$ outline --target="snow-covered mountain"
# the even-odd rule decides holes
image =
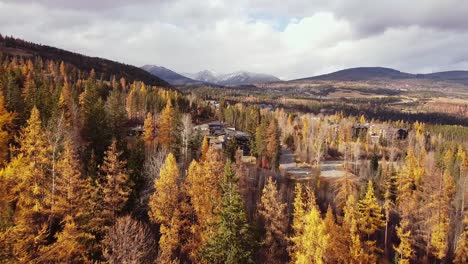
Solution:
[[[212,71],[206,70],[193,74],[189,74],[185,73],[184,75],[192,79],[215,84],[229,86],[247,85],[248,84],[268,82],[273,82],[280,81],[280,79],[272,75],[242,71],[226,74],[218,74]]]

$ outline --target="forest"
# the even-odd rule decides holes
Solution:
[[[468,215],[466,202],[468,174],[468,128],[453,124],[424,123],[413,118],[400,120],[364,111],[323,113],[283,106],[267,108],[254,104],[221,100],[215,106],[195,92],[183,92],[135,79],[127,79],[119,72],[101,74],[93,69],[81,69],[72,63],[41,56],[24,57],[0,54],[0,263],[411,263],[468,263]],[[221,148],[215,147],[213,135],[194,127],[217,120],[232,130],[249,134],[249,151],[242,150],[234,139],[228,140]],[[293,167],[306,166],[307,177],[299,176],[285,166],[285,152],[294,155]],[[328,161],[340,162],[340,177],[327,177],[322,174]]]

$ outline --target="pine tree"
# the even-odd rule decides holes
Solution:
[[[267,136],[266,143],[266,152],[269,158],[270,164],[269,168],[277,168],[279,165],[280,147],[279,140],[280,134],[278,130],[278,125],[276,119],[273,119],[273,120],[269,125],[266,132]]]
[[[290,244],[288,250],[291,258],[291,262],[295,263],[298,260],[296,252],[300,252],[301,248],[300,242],[299,238],[303,235],[305,223],[304,222],[305,215],[306,213],[305,204],[303,200],[303,188],[301,184],[296,184],[294,191],[295,196],[293,204],[294,209],[293,214],[292,227],[293,235],[289,238]]]
[[[161,169],[159,178],[156,178],[154,183],[156,192],[151,196],[149,204],[150,210],[149,214],[150,218],[153,222],[161,224],[160,228],[161,236],[159,243],[160,250],[158,260],[165,263],[173,260],[173,255],[176,248],[179,243],[179,232],[181,224],[179,204],[180,190],[178,184],[179,172],[174,155],[171,152],[167,157]]]
[[[294,202],[293,229],[294,233],[290,240],[294,244],[290,248],[290,254],[292,263],[324,263],[325,254],[328,248],[329,238],[329,234],[327,234],[325,225],[320,216],[320,213],[315,202],[315,195],[309,195],[308,200],[305,204],[302,200],[302,189],[300,185],[296,185],[295,193],[296,197]]]
[[[346,235],[349,242],[348,246],[350,258],[350,263],[356,264],[359,263],[365,263],[365,255],[364,251],[359,234],[357,221],[358,213],[356,209],[356,201],[353,195],[349,195],[346,203],[343,209],[344,213],[343,222],[343,227]]]
[[[225,171],[222,186],[223,191],[221,209],[218,213],[218,219],[215,224],[215,228],[214,233],[210,234],[208,241],[203,246],[201,254],[202,259],[209,263],[226,263],[230,264],[241,263],[253,263],[253,239],[251,236],[251,229],[247,221],[242,200],[237,188],[237,180],[235,175],[232,170],[231,162],[228,160],[225,166]]]
[[[343,228],[336,223],[333,213],[332,209],[329,205],[327,211],[324,221],[326,232],[330,237],[329,240],[329,245],[326,252],[325,256],[326,260],[326,263],[346,263],[349,258],[349,251],[347,247],[347,239],[345,235],[344,237],[344,232]]]
[[[117,149],[117,141],[114,139],[105,154],[103,163],[101,167],[101,177],[104,182],[102,185],[104,211],[103,212],[104,219],[107,219],[106,227],[107,226],[115,222],[117,216],[124,207],[128,199],[131,190],[128,178],[129,178],[125,161],[121,159],[122,152]]]
[[[175,140],[174,133],[176,129],[175,116],[175,112],[173,108],[172,104],[170,100],[168,100],[166,106],[163,110],[161,114],[161,119],[159,127],[159,143],[164,149],[169,150],[175,144]]]
[[[2,163],[6,161],[8,156],[8,143],[10,139],[9,131],[12,127],[13,123],[13,119],[15,118],[15,114],[11,113],[7,111],[7,106],[4,100],[3,91],[0,83],[0,167],[2,167]]]
[[[358,206],[358,226],[360,231],[366,235],[365,243],[366,247],[366,252],[369,258],[369,262],[373,263],[377,261],[376,253],[382,251],[376,247],[376,241],[371,239],[371,237],[376,231],[385,226],[384,218],[382,213],[382,209],[377,202],[377,200],[374,194],[374,190],[372,181],[368,181],[367,191],[365,197],[359,201]]]
[[[16,204],[15,217],[15,224],[10,234],[16,242],[13,246],[13,253],[17,260],[21,262],[26,262],[31,261],[38,256],[40,246],[45,243],[45,239],[49,235],[48,224],[51,196],[51,183],[49,179],[50,153],[50,149],[45,134],[42,130],[42,125],[39,112],[34,106],[26,126],[22,131],[18,140],[21,144],[17,154],[22,157],[22,161],[25,165],[21,171],[21,178],[17,186],[18,194],[18,200]]]
[[[38,259],[34,260],[40,263],[85,263],[89,261],[85,245],[89,241],[93,240],[94,236],[81,230],[75,222],[72,216],[67,215],[63,221],[64,226],[63,230],[56,235],[56,242],[41,249],[41,253]]]
[[[281,263],[285,255],[286,239],[288,224],[288,220],[286,210],[286,204],[281,201],[275,182],[270,177],[263,189],[261,200],[259,207],[259,214],[262,218],[264,227],[266,231],[265,238],[263,244],[265,251],[265,259],[266,263]]]
[[[143,134],[143,139],[145,143],[145,147],[147,151],[150,151],[154,149],[155,145],[156,132],[155,128],[155,124],[153,119],[153,115],[149,112],[148,112],[145,121],[144,119]]]
[[[64,144],[60,159],[57,163],[57,174],[58,174],[56,186],[56,191],[53,199],[55,202],[51,211],[55,214],[63,217],[67,215],[77,217],[81,217],[87,213],[88,207],[86,199],[86,194],[91,188],[88,181],[82,177],[80,168],[78,162],[79,158],[76,152],[76,150],[70,138],[66,138]]]
[[[412,247],[414,243],[414,242],[412,238],[411,231],[409,228],[409,224],[407,220],[403,220],[400,224],[396,229],[397,235],[400,241],[398,247],[394,247],[395,250],[398,255],[397,257],[398,259],[398,263],[401,264],[409,264],[413,258],[414,256],[414,251]]]
[[[456,245],[454,263],[458,264],[467,263],[468,263],[468,215],[467,213],[464,219],[464,223],[465,227],[463,232],[461,233],[459,237]]]
[[[221,204],[221,197],[222,193],[220,187],[220,183],[223,173],[222,171],[223,163],[218,154],[214,149],[210,148],[207,152],[206,158],[207,159],[200,164],[194,160],[190,164],[186,179],[185,188],[195,215],[196,221],[192,223],[192,240],[191,247],[189,250],[191,258],[196,259],[200,250],[200,246],[204,244],[208,239],[208,235],[213,232],[213,225],[218,219],[219,216],[214,212],[218,211]]]
[[[201,149],[201,153],[200,158],[201,161],[205,161],[206,159],[207,154],[209,149],[209,144],[208,139],[205,135],[203,138]]]

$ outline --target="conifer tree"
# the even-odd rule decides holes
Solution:
[[[8,142],[10,139],[9,131],[8,130],[12,127],[15,114],[9,112],[8,113],[6,104],[4,100],[3,92],[0,84],[0,167],[2,167],[2,163],[6,161],[8,154]]]
[[[409,224],[407,220],[404,220],[400,222],[400,224],[396,229],[397,235],[400,241],[398,247],[394,247],[395,250],[398,255],[397,254],[398,263],[401,264],[407,264],[411,263],[411,259],[413,259],[414,255],[414,251],[412,247],[414,243],[413,239],[412,238],[411,230],[409,228]]]
[[[467,214],[464,219],[464,223],[465,227],[464,230],[460,235],[457,241],[455,252],[454,264],[455,263],[457,264],[468,263],[468,214]]]
[[[123,154],[117,148],[117,141],[114,139],[105,154],[103,163],[101,167],[101,177],[103,181],[102,188],[103,196],[103,207],[104,205],[103,215],[107,222],[107,226],[116,221],[117,216],[124,207],[128,199],[131,190],[128,177],[128,173],[126,167],[126,161],[122,160],[121,155]]]
[[[376,246],[376,241],[371,239],[371,237],[374,233],[385,225],[385,221],[383,219],[382,209],[378,203],[376,198],[374,194],[374,190],[372,181],[368,181],[367,191],[365,197],[359,201],[358,206],[358,218],[357,218],[359,230],[366,235],[365,244],[366,248],[366,252],[369,258],[369,262],[376,262],[377,258],[376,253],[381,252]]]
[[[89,241],[93,240],[94,236],[81,230],[75,222],[72,216],[67,215],[63,221],[64,226],[62,231],[56,234],[56,242],[41,249],[41,253],[38,259],[35,260],[40,263],[84,263],[89,261],[85,245]]]
[[[145,143],[145,147],[147,151],[151,151],[155,146],[155,140],[156,136],[155,125],[153,118],[152,112],[148,112],[146,117],[144,121],[143,132],[143,139]]]
[[[180,189],[178,184],[179,176],[179,170],[174,155],[169,153],[159,174],[159,178],[156,178],[154,182],[155,192],[151,197],[149,203],[150,210],[149,214],[151,221],[160,224],[161,238],[159,242],[159,254],[158,261],[165,262],[172,261],[175,248],[176,248],[179,242],[179,232],[181,223],[179,205]]]
[[[350,263],[356,264],[365,262],[365,255],[363,247],[361,241],[358,228],[357,220],[358,214],[356,202],[354,195],[350,194],[348,197],[346,204],[343,209],[344,213],[343,222],[343,226],[348,242],[348,246],[350,259]]]
[[[259,207],[259,214],[262,218],[264,227],[266,231],[265,238],[263,244],[265,251],[265,261],[268,263],[281,263],[284,258],[284,253],[285,253],[288,222],[286,210],[286,204],[281,201],[275,182],[270,177],[263,189],[261,200]]]
[[[40,118],[40,113],[34,106],[31,112],[31,116],[27,122],[26,126],[21,132],[18,142],[21,142],[21,146],[18,151],[18,155],[22,155],[22,161],[25,165],[21,172],[21,178],[18,184],[18,200],[16,204],[15,217],[15,225],[10,234],[16,242],[13,246],[13,253],[17,260],[21,262],[26,262],[31,261],[38,256],[40,246],[45,243],[45,240],[49,233],[47,222],[49,216],[51,196],[51,184],[48,171],[50,164],[50,149],[45,134],[42,130],[42,124]]]
[[[324,263],[324,259],[328,246],[330,236],[327,234],[325,225],[321,217],[315,201],[315,196],[309,194],[306,204],[302,200],[302,189],[300,185],[296,185],[294,206],[293,225],[293,236],[291,237],[292,247],[290,247],[290,254],[292,263]]]
[[[201,161],[205,161],[206,159],[207,154],[209,149],[209,144],[208,139],[205,135],[203,138],[201,149],[201,153],[200,158]]]
[[[327,211],[324,221],[326,232],[329,236],[329,244],[325,255],[326,263],[346,263],[349,258],[349,251],[347,247],[347,239],[345,235],[344,236],[344,231],[342,227],[336,223],[333,213],[332,209],[329,205]]]
[[[158,140],[161,145],[164,149],[169,150],[175,143],[176,138],[174,137],[174,133],[176,130],[175,111],[170,100],[168,100],[166,106],[163,110],[161,114],[161,119],[159,127],[159,135]]]
[[[195,215],[196,221],[192,223],[191,231],[193,235],[192,239],[196,242],[191,243],[192,246],[189,251],[192,259],[197,258],[200,250],[200,246],[206,242],[209,234],[213,232],[213,224],[217,221],[218,217],[215,213],[219,208],[221,204],[221,195],[222,193],[220,187],[221,178],[223,175],[222,169],[223,165],[218,153],[214,149],[211,148],[207,151],[206,160],[200,164],[194,160],[191,163],[188,170],[185,188]]]
[[[295,196],[293,204],[294,211],[293,212],[292,227],[293,235],[289,238],[290,244],[288,249],[291,259],[293,263],[298,260],[296,252],[299,252],[301,247],[299,238],[303,235],[304,231],[304,227],[305,225],[304,220],[306,212],[305,204],[303,200],[303,188],[301,184],[295,184],[294,194]]]
[[[201,254],[202,259],[208,263],[227,263],[231,264],[240,263],[253,263],[253,239],[251,236],[251,228],[248,223],[242,200],[237,188],[237,180],[235,175],[232,170],[231,162],[228,160],[225,166],[225,171],[222,186],[222,202],[220,211],[217,213],[219,217],[215,224],[215,228],[214,233],[210,234],[208,241],[203,246]]]
[[[270,162],[269,167],[272,168],[277,168],[279,165],[280,147],[279,140],[280,134],[278,130],[278,125],[276,119],[273,119],[273,120],[269,125],[266,132],[267,136],[266,143],[266,149],[265,149]]]

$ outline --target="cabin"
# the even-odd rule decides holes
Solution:
[[[352,126],[352,132],[353,138],[357,138],[361,135],[366,135],[369,129],[369,124],[359,124],[357,125]]]

